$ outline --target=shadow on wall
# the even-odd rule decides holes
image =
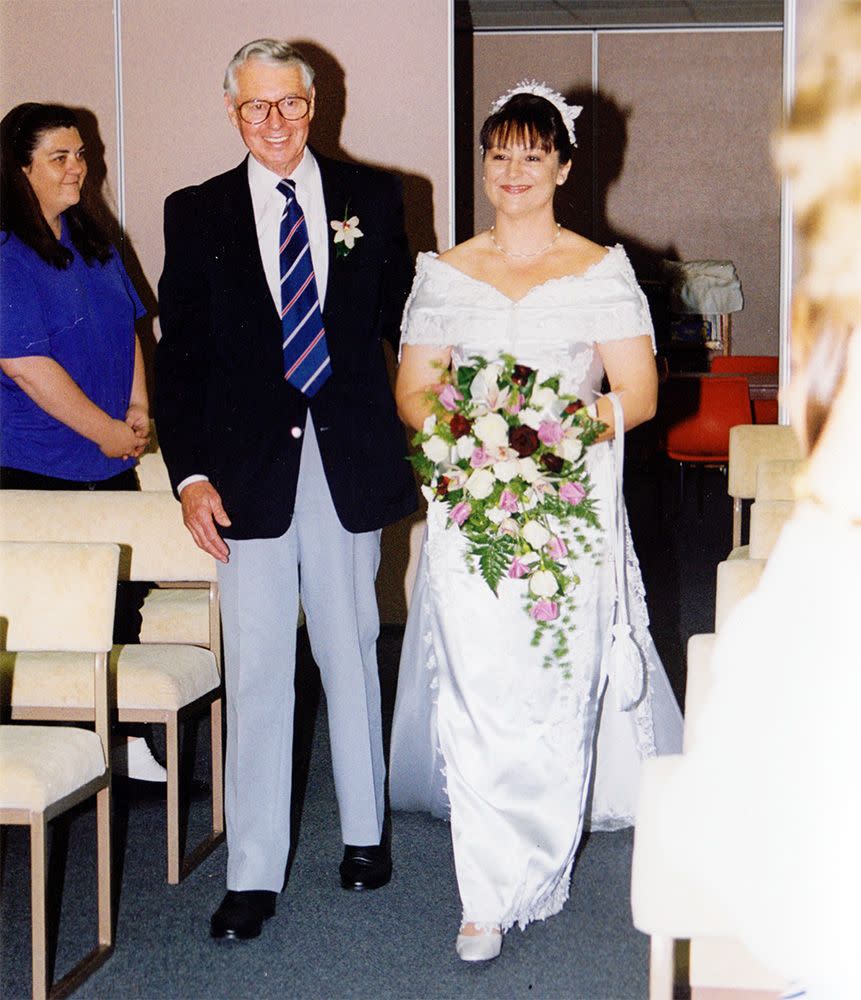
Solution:
[[[315,69],[316,111],[311,131],[310,144],[326,156],[349,162],[363,162],[352,156],[341,144],[341,131],[346,112],[347,96],[345,73],[342,65],[332,53],[315,42],[307,39],[300,39],[293,42]],[[399,168],[383,163],[371,163],[400,177],[403,183],[404,193],[406,230],[413,257],[418,251],[438,250],[434,224],[433,186],[429,178],[406,172]],[[382,105],[378,113],[382,117],[389,112]],[[391,95],[380,94],[380,101],[387,101]],[[405,120],[405,131],[413,127]]]
[[[90,109],[75,106],[74,111],[78,119],[80,132],[85,146],[88,171],[87,179],[83,189],[83,198],[87,208],[109,236],[111,242],[117,250],[136,290],[146,309],[146,315],[135,324],[141,343],[147,376],[147,387],[151,400],[154,389],[154,354],[155,348],[154,321],[158,311],[158,303],[155,291],[149,284],[131,240],[123,230],[116,215],[116,200],[108,182],[108,172],[105,157],[105,146],[100,134],[98,120]]]
[[[661,280],[661,261],[665,259],[678,260],[676,246],[657,247],[646,243],[637,236],[614,227],[607,216],[607,202],[610,190],[622,175],[628,141],[628,127],[629,109],[622,107],[611,95],[585,88],[578,88],[565,93],[568,103],[582,106],[583,110],[576,121],[577,147],[574,154],[574,165],[568,180],[558,193],[556,206],[557,216],[563,225],[604,245],[623,244],[640,283]],[[582,184],[583,175],[588,172],[592,179],[591,185]]]

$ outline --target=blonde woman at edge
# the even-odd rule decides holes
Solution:
[[[590,797],[592,825],[613,830],[632,823],[640,758],[680,747],[681,717],[649,635],[642,581],[626,528],[624,538],[631,623],[646,665],[642,697],[629,713],[606,704],[601,727],[609,735],[604,779],[590,789],[594,743],[603,694],[602,649],[613,620],[616,592],[613,555],[605,529],[592,539],[601,561],[578,560],[579,589],[570,646],[573,677],[541,666],[547,650],[531,645],[532,623],[522,608],[520,581],[503,579],[496,597],[463,560],[463,536],[446,522],[446,506],[436,499],[429,504],[427,538],[405,637],[392,741],[391,798],[393,807],[450,814],[454,856],[463,913],[455,948],[465,962],[496,958],[507,929],[558,913],[567,898],[572,867]],[[611,401],[599,395],[604,373],[621,402],[626,430],[654,416],[657,386],[652,328],[647,306],[622,247],[605,248],[561,227],[554,218],[554,194],[570,173],[576,109],[543,84],[524,83],[498,100],[481,131],[485,192],[496,212],[494,227],[441,255],[420,254],[413,291],[405,312],[396,396],[401,416],[411,428],[421,428],[430,411],[426,396],[443,369],[508,353],[521,364],[561,376],[560,388],[592,404],[608,429],[586,458],[602,525],[606,529],[617,506],[612,439],[620,434]]]
[[[822,1000],[847,1000],[861,996],[858,959],[861,876],[858,718],[861,701],[861,660],[858,624],[861,594],[861,239],[861,2],[828,3],[808,57],[802,63],[790,124],[776,141],[776,162],[790,179],[805,258],[792,325],[792,379],[789,397],[792,424],[809,453],[796,487],[797,504],[774,549],[756,590],[738,608],[719,634],[711,664],[714,679],[697,733],[660,805],[667,851],[693,884],[700,881],[733,920],[739,937],[764,964],[796,983],[791,996]]]

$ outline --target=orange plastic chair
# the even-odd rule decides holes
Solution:
[[[665,450],[669,459],[680,464],[680,496],[684,491],[684,470],[686,465],[719,466],[725,471],[728,466],[730,429],[738,424],[751,424],[751,405],[747,380],[742,377],[711,378],[705,376],[700,378],[670,379],[662,389],[661,407],[665,432]]]
[[[758,373],[779,373],[779,360],[777,356],[738,355],[732,356],[716,355],[711,361],[711,370],[716,373],[733,374]],[[753,404],[754,423],[759,424],[778,424],[778,405],[777,400],[764,400],[754,399]]]

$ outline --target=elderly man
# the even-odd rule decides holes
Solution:
[[[161,444],[186,525],[199,546],[218,559],[224,633],[227,706],[226,810],[228,849],[227,894],[210,922],[216,938],[257,937],[283,885],[289,845],[297,608],[301,597],[313,652],[325,689],[344,854],[339,876],[344,889],[376,889],[391,879],[391,859],[383,831],[385,778],[375,644],[379,626],[374,586],[379,560],[379,529],[415,510],[415,491],[385,368],[382,339],[394,343],[412,271],[404,231],[400,186],[389,174],[324,158],[306,145],[315,109],[314,72],[300,53],[282,40],[263,39],[244,45],[231,60],[224,80],[225,109],[251,154],[235,169],[169,196],[165,205],[165,264],[159,287],[162,335],[157,354],[156,416]]]

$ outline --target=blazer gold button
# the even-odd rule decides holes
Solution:
[[[302,436],[302,429],[298,426],[292,427],[290,432],[292,437],[296,440]]]

